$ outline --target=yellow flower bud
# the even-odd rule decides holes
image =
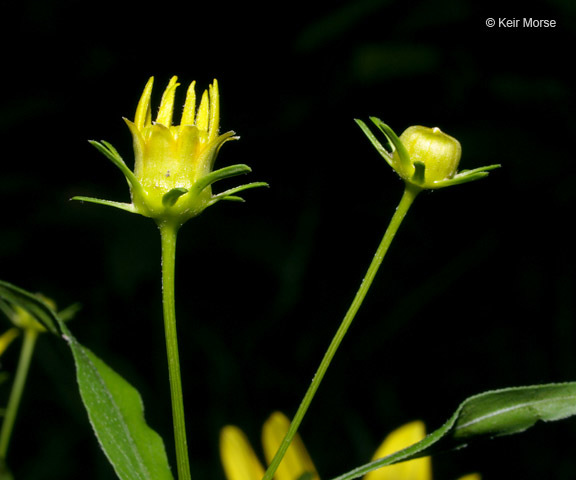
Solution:
[[[444,133],[438,128],[429,128],[421,126],[413,126],[406,129],[399,138],[390,127],[376,117],[370,117],[371,121],[378,127],[385,136],[388,142],[387,148],[383,146],[362,120],[355,120],[373,145],[384,159],[415,192],[424,189],[434,189],[471,182],[486,177],[490,170],[500,167],[499,163],[470,170],[457,171],[462,152],[462,148],[458,140]]]
[[[394,151],[393,160],[394,167],[403,179],[417,184],[424,188],[432,189],[441,186],[436,183],[453,178],[457,171],[462,152],[461,146],[458,140],[444,133],[437,127],[431,128],[420,126],[411,126],[402,133],[399,137],[409,156],[409,162],[403,163],[399,156],[398,151]]]
[[[235,194],[243,190],[267,185],[260,181],[236,187],[216,195],[212,194],[212,185],[217,181],[250,172],[248,165],[240,164],[213,170],[214,163],[219,150],[224,143],[239,138],[231,131],[219,135],[219,94],[217,80],[202,95],[198,106],[196,101],[195,82],[191,83],[187,91],[180,125],[173,125],[173,114],[176,89],[179,85],[176,77],[172,77],[162,97],[158,113],[154,121],[151,112],[151,100],[153,77],[148,81],[137,107],[134,121],[124,119],[132,134],[135,155],[134,170],[130,170],[114,147],[107,142],[90,142],[121,170],[129,184],[132,203],[123,203],[86,197],[74,197],[74,199],[107,205],[155,219],[160,224],[168,222],[179,226],[220,200],[243,201]]]
[[[132,188],[132,197],[135,208],[140,213],[153,218],[165,216],[181,216],[185,219],[197,215],[208,205],[212,198],[212,194],[210,184],[200,191],[195,191],[194,186],[201,179],[211,173],[216,155],[222,144],[229,140],[236,139],[233,132],[228,132],[222,135],[218,135],[219,121],[219,100],[218,85],[216,80],[204,94],[197,110],[194,82],[188,88],[181,125],[172,125],[175,92],[178,84],[173,76],[163,95],[156,120],[152,122],[150,108],[153,79],[149,80],[137,108],[134,122],[125,119],[133,135],[135,156],[134,174],[141,188]],[[174,190],[173,198],[166,200],[165,195]]]

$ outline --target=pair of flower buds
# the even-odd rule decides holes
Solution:
[[[219,92],[216,80],[203,95],[197,109],[194,81],[188,88],[180,125],[172,125],[177,77],[173,77],[163,94],[156,120],[152,122],[150,103],[153,83],[153,77],[148,81],[138,105],[134,121],[125,120],[133,136],[135,159],[134,171],[130,170],[115,148],[107,142],[90,141],[123,172],[130,187],[132,203],[123,203],[86,197],[75,197],[75,199],[111,206],[153,218],[159,223],[171,222],[178,227],[210,206],[222,200],[244,201],[236,194],[243,190],[268,185],[263,182],[245,184],[214,195],[211,186],[217,181],[250,172],[250,167],[240,164],[213,170],[215,159],[223,143],[239,138],[231,131],[219,135]],[[363,121],[355,120],[381,155],[409,186],[418,190],[439,188],[464,183],[482,178],[499,165],[493,165],[468,171],[457,172],[461,154],[460,142],[438,129],[416,126],[410,127],[399,137],[378,118],[371,117],[372,122],[382,131],[388,142],[387,148],[383,147]]]

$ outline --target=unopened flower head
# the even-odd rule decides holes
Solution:
[[[173,76],[163,94],[156,119],[152,120],[151,101],[154,79],[150,78],[139,101],[133,121],[124,119],[132,134],[135,159],[133,172],[128,168],[116,149],[106,142],[90,142],[122,170],[130,186],[132,203],[128,204],[83,197],[74,198],[116,207],[153,218],[159,222],[171,221],[180,225],[220,200],[242,200],[236,193],[244,189],[266,185],[260,182],[240,186],[216,195],[212,194],[212,184],[219,180],[251,171],[247,165],[235,165],[212,171],[219,150],[224,143],[238,138],[232,130],[219,135],[219,95],[218,84],[216,79],[197,101],[194,81],[188,87],[179,126],[173,124],[175,96],[178,85],[177,78]]]
[[[396,170],[404,180],[411,180],[416,174],[417,168],[422,168],[423,177],[421,183],[426,188],[434,188],[436,183],[453,178],[457,171],[462,152],[459,141],[441,131],[438,127],[432,128],[420,126],[411,126],[402,133],[399,138],[408,152],[409,162],[403,162],[397,150],[393,153],[393,162]]]
[[[377,118],[371,117],[372,122],[382,131],[388,141],[388,148],[384,147],[375,137],[365,123],[360,120],[356,120],[358,124],[372,143],[387,162],[400,176],[407,184],[419,189],[435,189],[458,184],[470,182],[487,176],[489,171],[500,166],[492,165],[471,170],[457,171],[462,153],[462,148],[458,140],[444,133],[437,127],[431,128],[420,126],[412,126],[408,128],[398,137],[390,127]]]
[[[238,138],[231,131],[222,135],[218,135],[219,123],[219,100],[218,85],[216,81],[202,95],[199,107],[196,110],[195,81],[189,87],[187,93],[180,125],[172,125],[175,93],[179,85],[174,76],[164,92],[156,119],[152,121],[150,104],[153,82],[152,78],[148,81],[137,108],[134,122],[125,119],[133,136],[135,159],[134,173],[143,189],[132,190],[132,198],[137,208],[153,217],[165,210],[162,200],[165,194],[175,189],[185,189],[190,192],[196,183],[211,172],[218,150],[226,141]],[[196,198],[192,195],[185,196],[173,205],[181,211],[187,208],[192,217],[204,209],[211,198],[211,187],[207,186],[201,192],[197,192]]]

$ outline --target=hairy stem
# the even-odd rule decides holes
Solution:
[[[329,346],[303,399],[292,421],[288,431],[265,474],[262,480],[271,480],[281,462],[297,431],[304,417],[337,350],[364,300],[369,289],[395,235],[411,205],[421,189],[407,184],[401,200],[392,218],[362,282],[349,308]]]
[[[162,256],[162,292],[167,356],[171,397],[174,434],[178,476],[178,480],[190,480],[191,476],[190,471],[185,421],[181,376],[178,346],[175,306],[175,290],[174,286],[175,276],[175,256],[178,225],[170,223],[163,223],[159,225],[161,234]]]

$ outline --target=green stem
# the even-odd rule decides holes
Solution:
[[[282,460],[306,413],[335,354],[351,324],[367,293],[396,233],[411,205],[421,189],[407,184],[401,200],[392,218],[363,280],[341,324],[331,342],[309,387],[293,419],[287,433],[264,475],[263,480],[271,480]]]
[[[5,462],[11,436],[25,385],[37,337],[39,332],[34,328],[24,329],[24,338],[16,373],[4,419],[0,433],[0,461],[3,467]]]
[[[178,480],[190,480],[191,476],[190,471],[186,433],[180,365],[178,349],[175,307],[175,291],[174,287],[176,239],[179,225],[166,222],[158,225],[161,233],[162,255],[162,287],[165,331],[172,409],[174,434],[178,476]]]

